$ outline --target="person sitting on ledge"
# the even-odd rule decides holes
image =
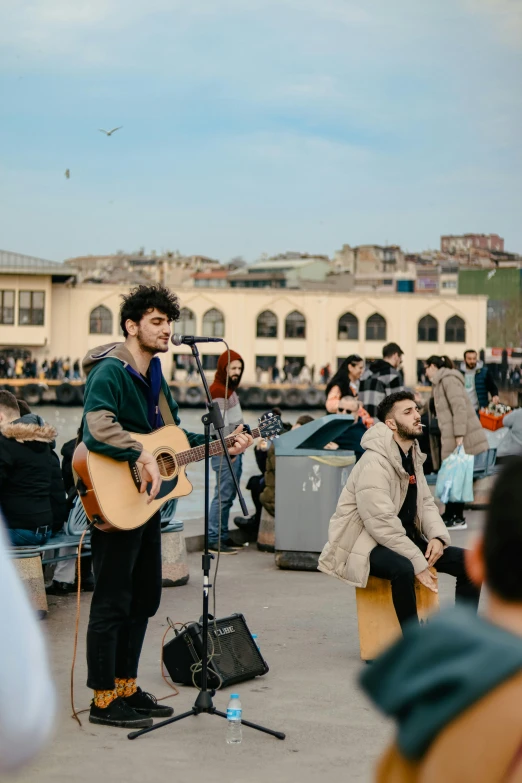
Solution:
[[[477,615],[458,606],[444,610],[423,627],[410,626],[402,638],[365,670],[361,678],[363,688],[380,710],[396,722],[396,738],[380,758],[374,779],[380,783],[425,783],[432,780],[447,783],[514,783],[522,780],[522,573],[520,567],[522,556],[522,458],[516,458],[503,469],[494,486],[482,537],[477,537],[471,549],[466,551],[466,565],[470,578],[478,585],[484,583],[488,590],[484,614]]]
[[[377,413],[380,422],[367,431],[360,444],[366,451],[350,474],[329,526],[329,539],[320,557],[318,569],[358,587],[366,587],[369,575],[390,580],[393,602],[401,628],[410,620],[417,619],[415,578],[433,592],[438,592],[436,576],[429,569],[436,564],[438,571],[456,576],[456,598],[469,601],[476,609],[481,591],[469,579],[465,570],[463,549],[451,546],[448,531],[440,516],[426,481],[422,467],[425,457],[418,447],[417,438],[421,433],[420,414],[412,392],[400,391],[385,397],[380,404]]]

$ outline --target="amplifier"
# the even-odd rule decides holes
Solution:
[[[208,648],[209,658],[213,652],[208,671],[208,687],[212,689],[229,686],[267,673],[270,669],[262,656],[246,624],[243,614],[234,614],[218,620],[209,619],[209,633]],[[202,649],[202,627],[200,623],[192,623],[167,643],[163,649],[163,661],[172,680],[177,683],[188,685],[194,685],[191,667],[201,661]],[[201,671],[195,675],[196,685],[201,686]],[[216,673],[221,679],[221,685]]]

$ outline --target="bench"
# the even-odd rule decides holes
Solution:
[[[369,576],[366,588],[356,588],[356,600],[360,650],[360,656],[363,661],[371,662],[401,635],[401,630],[392,600],[391,587],[391,581]],[[426,622],[429,616],[440,608],[438,594],[430,590],[415,579],[415,588],[418,614],[420,622]],[[436,570],[431,568],[431,573],[436,574]]]
[[[28,590],[33,605],[39,617],[43,618],[47,614],[48,608],[43,570],[46,565],[77,558],[77,550],[81,536],[89,523],[81,503],[77,498],[61,533],[52,537],[47,543],[39,546],[11,547],[9,553],[15,564],[20,577]],[[164,587],[178,586],[188,583],[189,577],[186,549],[183,533],[184,523],[173,518],[177,505],[177,500],[170,500],[161,508],[161,534],[167,536],[162,543],[162,574]],[[90,533],[87,533],[82,544],[82,557],[90,555]],[[70,549],[70,553],[58,554],[58,550]]]

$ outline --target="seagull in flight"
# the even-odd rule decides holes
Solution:
[[[498,270],[494,269],[487,273],[487,278],[486,278],[488,281],[492,279],[492,278],[496,273],[496,271]]]
[[[67,168],[65,171],[65,176],[68,180],[70,177],[70,170]]]
[[[115,132],[123,127],[124,126],[118,126],[108,131],[104,129],[98,129],[99,131],[104,133],[109,137]]]

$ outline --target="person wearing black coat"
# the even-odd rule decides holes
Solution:
[[[57,431],[36,415],[31,413],[21,416],[17,400],[10,392],[0,390],[0,505],[6,522],[11,543],[17,546],[45,544],[53,533],[62,528],[67,516],[67,507],[59,460],[53,449]]]

